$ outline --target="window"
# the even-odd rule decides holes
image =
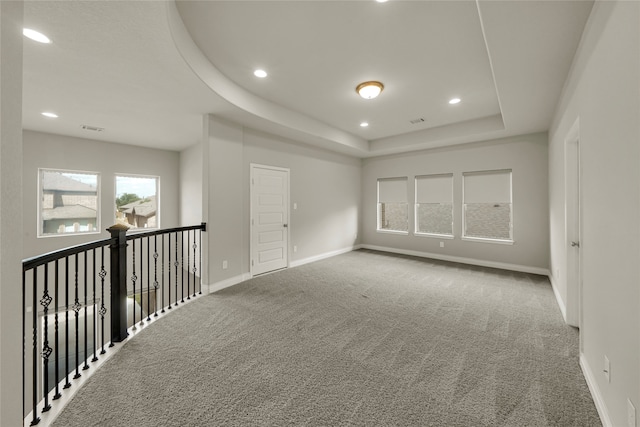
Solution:
[[[485,239],[512,242],[513,238],[512,215],[512,170],[499,170],[495,171],[476,172],[463,174],[464,182],[464,228],[463,237],[470,238]]]
[[[407,186],[407,177],[402,178],[398,178],[378,179],[378,222],[377,231],[386,231],[408,233],[408,209]]]
[[[99,206],[99,173],[65,170],[39,169],[39,200],[38,237],[87,233],[97,233],[100,227]]]
[[[160,226],[159,219],[159,177],[147,176],[125,175],[116,175],[116,182],[115,186],[116,192],[116,221],[129,225],[132,229],[139,228],[157,228]]]
[[[417,176],[415,179],[415,234],[422,234],[453,237],[453,174],[441,174],[439,175]]]

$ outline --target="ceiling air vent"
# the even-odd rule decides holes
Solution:
[[[419,124],[425,122],[425,119],[423,118],[418,118],[416,119],[410,120],[410,123],[416,125],[414,124]]]
[[[81,125],[81,128],[84,130],[92,131],[97,132],[101,132],[105,130],[104,128],[88,125]]]

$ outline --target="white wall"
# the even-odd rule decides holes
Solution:
[[[23,235],[24,246],[23,257],[35,256],[58,249],[108,237],[108,233],[104,230],[115,223],[115,173],[160,176],[160,224],[162,228],[175,227],[179,225],[179,179],[180,157],[178,152],[152,149],[30,131],[24,131],[23,172],[23,206],[24,212]],[[70,236],[61,236],[37,238],[37,228],[38,168],[49,168],[100,172],[100,195],[101,233]]]
[[[203,177],[202,144],[196,144],[180,152],[180,201],[179,205],[180,215],[180,226],[187,226],[203,223],[202,211],[203,197],[202,198],[203,184]]]
[[[376,247],[383,247],[411,253],[429,254],[446,259],[466,260],[484,265],[492,265],[545,274],[548,267],[548,241],[547,138],[546,133],[539,133],[439,149],[367,159],[363,163],[363,244]],[[512,169],[513,217],[513,245],[461,240],[462,226],[462,173],[466,172],[499,169]],[[454,240],[446,240],[438,238],[413,235],[414,213],[412,203],[415,175],[454,173]],[[377,232],[377,178],[408,176],[409,214],[409,235],[399,235]],[[441,240],[445,245],[444,249],[439,247]]]
[[[639,269],[640,249],[640,190],[640,2],[596,2],[586,27],[549,134],[551,268],[558,293],[567,303],[567,266],[565,234],[565,156],[565,139],[572,125],[579,119],[582,178],[582,208],[583,322],[581,326],[581,339],[583,344],[582,365],[606,425],[628,426],[626,399],[630,398],[636,408],[640,408],[640,273]],[[611,360],[611,383],[606,381],[603,371],[603,360],[605,355]]]
[[[294,264],[352,247],[357,243],[360,208],[360,182],[361,160],[308,146],[299,145],[281,138],[251,130],[216,117],[205,117],[206,146],[209,179],[205,185],[208,189],[209,283],[234,282],[249,274],[250,230],[249,226],[250,188],[249,182],[250,164],[254,163],[290,169],[290,249],[297,245],[298,253],[291,252],[290,263]],[[222,260],[228,260],[228,269],[222,270]],[[298,209],[294,210],[292,204],[297,203]]]
[[[22,350],[24,345],[19,320],[21,316],[21,300],[22,212],[22,130],[22,36],[23,2],[0,2],[0,91],[2,95],[0,101],[0,426],[15,426],[22,425]]]

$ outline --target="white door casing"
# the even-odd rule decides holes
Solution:
[[[581,253],[580,249],[581,241],[581,192],[580,181],[581,175],[580,158],[579,123],[577,120],[569,132],[565,140],[565,220],[567,272],[567,286],[566,319],[568,324],[578,327],[582,327],[582,291],[581,286],[582,276]]]
[[[250,208],[251,216],[250,233],[251,243],[250,252],[251,256],[250,269],[252,276],[288,267],[289,213],[289,169],[261,165],[251,164],[250,169]]]

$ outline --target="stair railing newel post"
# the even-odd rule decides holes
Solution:
[[[106,230],[110,232],[113,242],[110,246],[111,261],[110,264],[111,272],[110,276],[111,286],[111,346],[116,342],[120,342],[127,338],[128,334],[127,329],[127,269],[126,252],[127,244],[126,233],[129,228],[126,224],[117,223]]]

